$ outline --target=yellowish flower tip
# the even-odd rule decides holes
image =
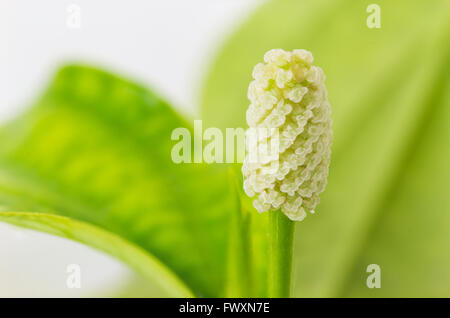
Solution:
[[[288,52],[281,49],[272,49],[264,55],[264,63],[260,63],[255,66],[252,74],[254,79],[249,85],[248,96],[251,103],[246,115],[248,125],[255,130],[264,128],[271,133],[259,134],[254,142],[249,142],[249,132],[246,138],[246,155],[242,169],[244,177],[244,189],[248,196],[257,198],[252,203],[260,213],[273,209],[280,209],[290,220],[301,221],[306,215],[306,211],[312,213],[319,202],[319,195],[326,187],[331,152],[332,134],[331,112],[324,83],[325,76],[321,68],[312,65],[313,55],[307,50],[295,50]],[[275,156],[263,156],[265,160],[251,160],[253,155],[276,144]]]

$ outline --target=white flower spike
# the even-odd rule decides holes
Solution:
[[[254,80],[249,84],[248,96],[251,102],[246,115],[250,129],[270,128],[271,133],[264,133],[250,143],[248,133],[246,143],[247,152],[242,168],[245,192],[251,197],[257,195],[253,203],[258,212],[264,212],[273,209],[280,209],[292,221],[301,221],[306,215],[306,211],[312,213],[319,202],[319,195],[324,189],[326,185],[330,160],[332,139],[331,112],[324,83],[325,77],[321,68],[312,65],[313,55],[307,50],[294,50],[290,53],[280,49],[272,49],[264,55],[264,62],[256,65],[252,73]],[[276,145],[276,156],[271,156],[271,161],[263,160],[252,160],[261,149],[270,145]],[[273,133],[274,128],[278,133]]]

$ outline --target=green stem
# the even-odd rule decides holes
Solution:
[[[280,211],[270,211],[269,230],[269,240],[270,244],[269,257],[269,274],[268,291],[269,297],[278,298],[290,297],[292,264],[293,246],[293,239],[295,226],[294,222],[290,220]]]
[[[245,297],[251,297],[251,283],[250,244],[250,235],[249,231],[250,227],[250,217],[243,211],[236,211],[231,221],[231,228],[229,240],[228,271],[226,297],[240,298]]]
[[[227,280],[226,285],[225,296],[234,298],[251,297],[251,275],[250,228],[250,216],[242,206],[239,193],[239,189],[242,183],[238,181],[236,173],[231,169],[229,169],[229,180],[235,196],[235,206],[231,213],[231,218],[229,235],[228,248]]]

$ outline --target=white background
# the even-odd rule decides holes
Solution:
[[[43,89],[55,70],[66,61],[89,62],[138,80],[155,89],[179,109],[193,117],[198,116],[198,97],[203,77],[212,60],[214,54],[226,38],[262,0],[123,0],[119,1],[93,0],[66,1],[56,0],[0,0],[0,124],[26,108]],[[0,297],[17,296],[70,296],[113,295],[130,281],[139,280],[125,266],[107,256],[77,243],[36,232],[17,228],[0,223]],[[80,264],[82,271],[82,289],[68,289],[66,285],[66,266],[73,263]],[[67,27],[68,6],[75,3],[81,10],[81,28],[75,29]]]

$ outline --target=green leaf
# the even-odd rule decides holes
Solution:
[[[14,213],[1,214],[1,220],[73,238],[113,254],[155,280],[173,296],[184,296],[192,293],[197,296],[219,296],[224,294],[229,214],[236,206],[233,195],[229,190],[226,170],[221,167],[199,164],[174,164],[171,158],[171,150],[176,141],[171,141],[171,133],[176,127],[191,127],[160,98],[140,86],[101,71],[81,66],[69,66],[60,71],[47,92],[31,110],[0,129],[0,211],[32,211],[46,214]]]
[[[75,221],[69,218],[50,214],[23,212],[0,212],[0,220],[6,222],[28,228],[33,229],[74,240],[96,248],[112,255],[128,263],[134,268],[144,274],[146,278],[154,282],[168,292],[169,295],[183,297],[192,297],[192,293],[166,266],[162,264],[153,256],[141,248],[136,246],[116,235],[86,223]]]
[[[450,260],[447,252],[450,245],[450,237],[445,225],[449,224],[449,198],[446,193],[450,187],[449,169],[448,92],[450,87],[449,74],[449,37],[450,5],[448,1],[378,1],[381,11],[381,29],[369,29],[366,24],[368,2],[363,1],[311,1],[277,0],[263,5],[230,39],[219,54],[206,80],[203,95],[202,111],[207,125],[221,127],[245,127],[245,112],[249,103],[246,96],[252,68],[270,48],[290,49],[303,48],[312,51],[316,63],[324,69],[334,123],[333,127],[335,139],[328,186],[314,215],[297,224],[294,263],[295,295],[307,297],[324,296],[450,296]],[[381,265],[382,288],[376,291],[366,287],[366,266],[372,263]],[[265,268],[260,259],[258,268]]]

